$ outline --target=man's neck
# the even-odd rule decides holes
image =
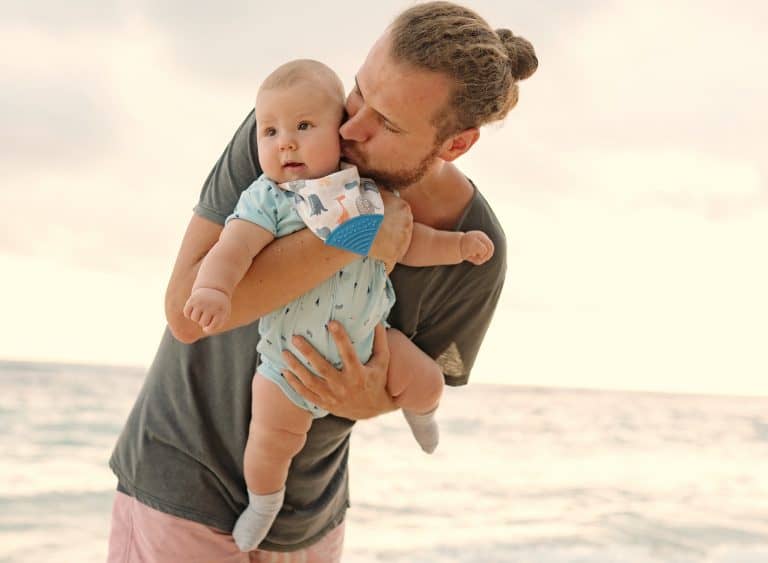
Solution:
[[[410,204],[415,222],[419,222],[438,229],[453,229],[474,196],[474,187],[452,163],[439,161],[423,178],[416,183],[401,191],[401,197]]]

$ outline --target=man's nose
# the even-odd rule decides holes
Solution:
[[[340,135],[343,139],[358,142],[364,142],[370,139],[375,126],[375,117],[372,111],[364,107],[354,113],[350,113],[348,120],[340,127],[339,131]]]

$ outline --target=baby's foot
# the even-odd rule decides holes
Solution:
[[[427,453],[431,453],[435,451],[439,441],[439,430],[434,416],[436,409],[424,414],[418,414],[411,411],[403,410],[404,416],[411,429],[414,436],[421,447]]]
[[[282,505],[285,491],[284,487],[279,491],[265,495],[258,495],[248,490],[249,505],[239,517],[233,530],[233,536],[238,547],[243,553],[256,549],[269,530]]]

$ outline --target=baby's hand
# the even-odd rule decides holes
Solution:
[[[224,324],[230,315],[231,301],[229,297],[223,292],[217,289],[201,287],[193,290],[184,307],[183,312],[186,317],[200,325],[204,332],[209,333]]]
[[[462,258],[476,265],[480,265],[486,262],[493,255],[494,249],[493,241],[482,231],[470,231],[463,234],[460,241],[460,246]]]

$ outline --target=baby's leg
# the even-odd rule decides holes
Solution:
[[[402,408],[405,417],[416,439],[424,451],[431,454],[437,446],[439,439],[438,427],[434,417],[443,389],[443,375],[436,363],[397,329],[387,329],[390,352],[387,387],[396,404]]]
[[[239,518],[232,533],[241,552],[255,549],[266,535],[282,505],[284,494],[284,486],[291,460],[303,447],[312,419],[311,414],[290,401],[276,384],[256,373],[252,383],[252,415],[245,452],[244,465],[245,478],[248,489],[249,505]]]

